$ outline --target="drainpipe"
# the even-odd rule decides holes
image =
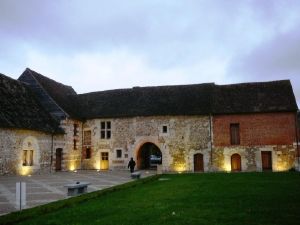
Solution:
[[[210,153],[211,153],[210,157],[211,171],[212,169],[213,163],[212,159],[213,151],[212,145],[213,147],[212,132],[212,116],[213,115],[209,114],[209,124],[210,128],[209,126],[210,130],[210,143],[211,141],[210,149]]]
[[[54,145],[53,141],[54,137],[54,133],[51,133],[51,150],[50,165],[50,173],[52,173],[52,169],[53,159],[53,149]]]

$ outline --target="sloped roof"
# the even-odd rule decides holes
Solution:
[[[41,107],[32,91],[20,82],[16,80],[10,78],[0,73],[0,127],[7,128],[15,128],[35,130],[53,133],[56,132],[63,132],[58,127],[58,125],[46,111]]]
[[[76,118],[80,117],[77,109],[78,107],[76,103],[77,94],[71,86],[68,86],[51,79],[36,72],[28,68],[27,68],[18,79],[19,80],[24,82],[25,83],[27,82],[29,77],[33,77],[38,84],[54,101],[62,110],[70,116],[74,118]],[[43,100],[45,99],[45,96],[41,96],[41,94],[37,92],[38,97]],[[46,109],[48,105],[49,107],[49,102],[50,101],[46,102],[47,106],[44,106]],[[46,101],[41,101],[42,105]]]
[[[289,80],[283,80],[279,81],[264,82],[250,83],[246,83],[226,85],[215,85],[213,96],[212,111],[215,114],[222,114],[245,113],[268,112],[273,112],[296,111],[298,107],[297,106],[291,83]]]
[[[26,81],[26,76],[32,76],[52,99],[70,116],[77,119],[144,116],[175,115],[197,115],[220,114],[256,113],[269,112],[280,112],[295,111],[298,109],[292,87],[290,81],[286,80],[266,82],[247,83],[224,85],[216,85],[213,83],[186,85],[163,86],[149,87],[136,87],[129,89],[120,89],[95,92],[77,95],[73,88],[62,84],[48,78],[30,69],[26,69],[19,79]]]
[[[135,87],[131,89],[122,89],[96,92],[78,95],[79,99],[84,109],[81,115],[85,118],[110,117],[123,117],[140,116],[163,115],[198,115],[209,114],[211,106],[210,106],[213,84],[197,84],[195,85],[161,86],[157,87]]]

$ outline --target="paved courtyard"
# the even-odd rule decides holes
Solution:
[[[18,210],[18,206],[16,204],[16,182],[26,182],[26,204],[25,208],[28,208],[44,204],[58,200],[68,198],[67,194],[67,190],[64,185],[78,182],[88,182],[92,184],[88,186],[88,192],[96,191],[128,182],[132,180],[128,171],[79,171],[75,172],[55,172],[51,174],[24,176],[0,176],[0,216],[7,213]],[[156,171],[141,171],[142,177],[153,175]]]

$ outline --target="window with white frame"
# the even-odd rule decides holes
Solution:
[[[109,121],[102,121],[100,124],[100,138],[103,139],[110,139],[111,137],[111,122]]]

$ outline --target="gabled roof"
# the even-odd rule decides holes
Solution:
[[[80,117],[78,111],[77,113],[76,98],[77,94],[72,87],[63,84],[55,81],[32,70],[27,68],[18,79],[26,84],[31,87],[31,89],[35,92],[41,103],[44,107],[47,110],[53,115],[59,119],[67,115],[76,118]]]
[[[58,123],[54,121],[50,115],[41,107],[32,91],[20,82],[16,80],[10,78],[0,73],[0,127],[5,128],[15,128],[35,130],[53,133],[56,132],[62,132],[58,127]]]
[[[79,95],[79,100],[84,109],[81,114],[84,118],[111,117],[122,117],[162,115],[200,115],[209,114],[211,106],[210,106],[213,84],[197,84],[195,85],[160,86],[156,87],[135,87],[131,89],[122,89],[105,91],[82,94]]]
[[[29,69],[26,69],[19,79],[28,84],[36,94],[44,108],[49,111],[52,115],[60,115],[60,111],[75,119],[107,118],[120,117],[149,116],[176,115],[197,115],[220,114],[258,113],[271,112],[286,112],[291,111],[295,112],[298,108],[290,81],[286,80],[266,82],[248,83],[225,85],[216,85],[212,83],[187,85],[162,86],[150,87],[136,87],[129,89],[120,89],[88,93],[77,95],[73,88],[59,83]]]
[[[275,112],[296,111],[298,109],[293,91],[291,84],[289,80],[283,80],[279,81],[264,82],[250,83],[246,83],[226,85],[215,85],[213,96],[212,111],[215,114],[223,114],[246,113],[269,112]]]

